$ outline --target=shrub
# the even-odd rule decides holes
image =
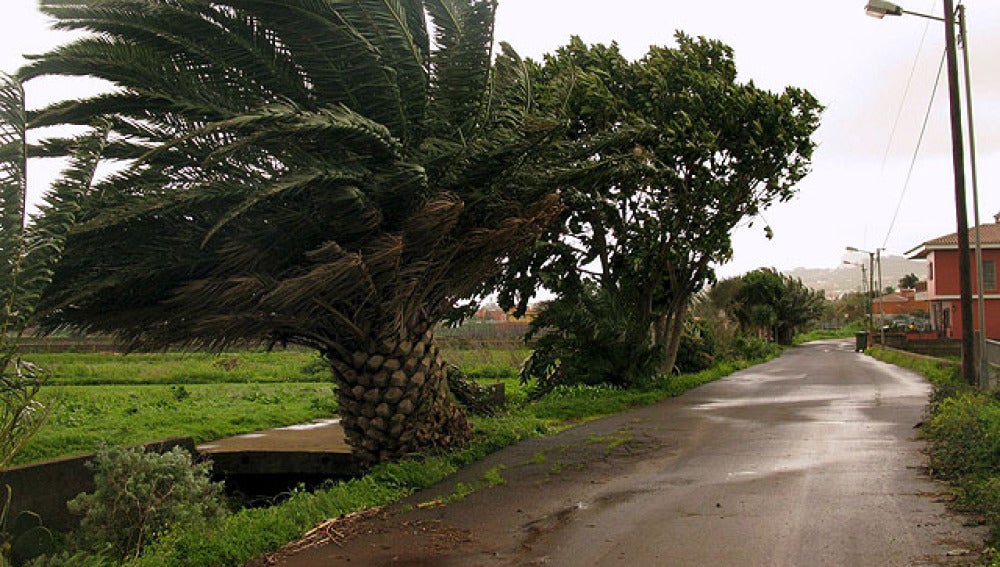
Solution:
[[[699,372],[712,367],[716,363],[717,345],[715,333],[709,323],[703,320],[690,319],[685,323],[675,363],[676,370],[681,374]]]
[[[605,384],[626,388],[648,383],[658,374],[664,357],[663,349],[650,346],[650,326],[636,321],[628,299],[602,289],[587,286],[578,294],[557,299],[544,304],[540,313],[531,323],[527,339],[536,338],[533,352],[523,366],[521,377],[525,383],[535,379],[537,393],[543,394],[560,385],[584,384],[589,385]]]
[[[210,468],[208,463],[193,463],[190,454],[177,446],[169,452],[158,454],[139,449],[101,449],[88,466],[95,474],[95,492],[80,494],[68,503],[70,510],[83,516],[79,530],[74,535],[74,544],[82,549],[102,552],[110,550],[111,554],[122,559],[138,556],[144,546],[154,540],[172,525],[200,525],[220,519],[226,512],[221,496],[222,484],[210,482]]]
[[[995,399],[984,394],[967,392],[940,401],[937,412],[931,419],[927,433],[934,441],[930,450],[931,466],[934,472],[946,478],[953,479],[968,475],[978,475],[1000,471],[1000,406]]]
[[[777,356],[781,351],[781,347],[776,344],[766,340],[751,336],[744,335],[737,338],[734,344],[734,357],[741,360],[752,361],[766,360]]]

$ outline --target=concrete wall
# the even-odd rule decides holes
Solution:
[[[908,340],[906,336],[901,334],[887,334],[885,344],[890,347],[925,355],[937,357],[956,356],[960,356],[961,352],[961,346],[960,341],[951,339],[934,339]],[[875,333],[875,339],[878,340],[878,333]]]

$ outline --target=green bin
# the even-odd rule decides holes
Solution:
[[[868,338],[869,334],[865,331],[856,332],[856,341],[855,352],[863,352],[866,350],[868,343]]]

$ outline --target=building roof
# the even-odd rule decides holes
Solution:
[[[958,233],[956,232],[929,240],[906,252],[906,256],[911,259],[917,259],[926,258],[929,253],[936,250],[947,250],[958,249]],[[979,229],[981,246],[989,248],[1000,248],[1000,221],[992,224],[981,224]],[[970,246],[975,246],[975,227],[969,229],[969,236]]]

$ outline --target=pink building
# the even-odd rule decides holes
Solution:
[[[910,259],[927,259],[927,298],[930,308],[931,325],[942,337],[959,338],[963,333],[960,301],[958,240],[956,232],[924,242],[906,253]],[[997,266],[1000,262],[1000,213],[994,219],[995,223],[980,225],[980,236],[982,251],[986,330],[987,338],[1000,339],[1000,291],[997,280]],[[973,324],[976,329],[981,328],[976,304],[980,292],[977,285],[978,275],[975,259],[975,230],[970,228],[970,237],[973,295]]]

